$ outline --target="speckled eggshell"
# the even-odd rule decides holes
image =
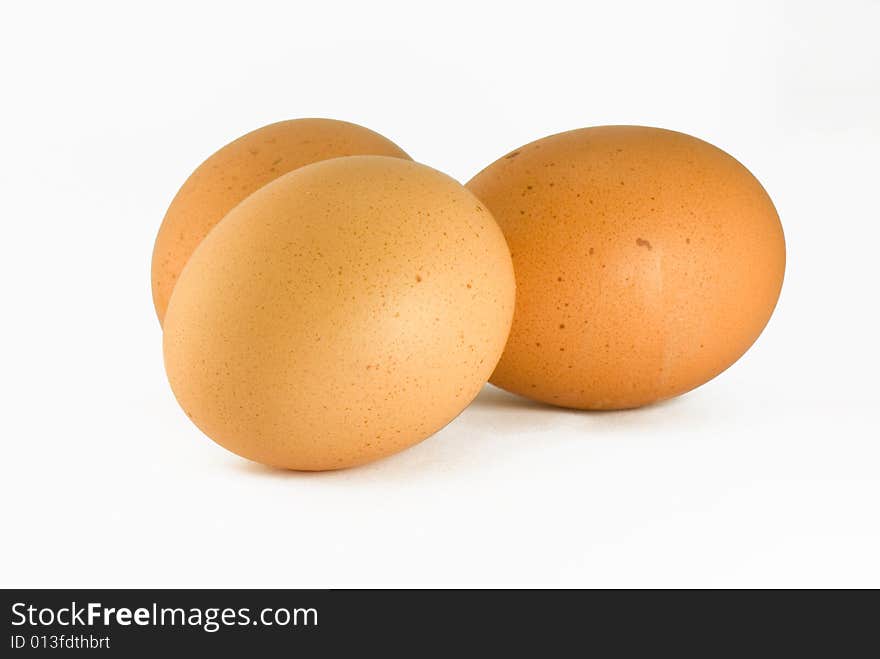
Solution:
[[[316,163],[287,174],[254,193],[226,216],[194,252],[171,296],[164,327],[164,352],[167,375],[180,405],[201,430],[226,449],[257,462],[296,470],[323,470],[353,466],[392,454],[425,439],[457,416],[483,387],[501,355],[513,315],[515,291],[513,268],[503,234],[487,209],[462,185],[438,171],[408,160],[374,156],[355,156]]]
[[[720,149],[691,136],[667,130],[634,126],[604,126],[571,131],[542,139],[510,152],[478,174],[467,185],[492,211],[508,239],[517,279],[517,304],[509,341],[491,381],[504,389],[551,404],[582,409],[629,409],[681,394],[708,381],[734,363],[758,337],[770,317],[780,292],[785,266],[785,243],[778,215],[766,191],[744,166]]]
[[[405,152],[385,137],[359,125],[330,119],[296,119],[271,124],[244,135],[213,154],[194,171],[175,196],[165,216],[155,243],[152,260],[152,286],[154,305],[161,324],[169,298],[182,269],[195,249],[213,227],[235,206],[249,195],[278,177],[301,166],[336,157],[352,155],[382,155],[410,159]]]

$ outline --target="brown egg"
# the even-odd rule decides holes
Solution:
[[[501,355],[513,315],[515,291],[512,263],[503,235],[489,212],[464,186],[438,171],[408,160],[373,156],[355,156],[316,163],[288,173],[250,196],[227,215],[195,250],[172,294],[164,324],[164,354],[168,378],[179,403],[198,427],[223,447],[259,463],[298,470],[321,470],[349,467],[395,453],[430,436],[460,413],[484,385]]]
[[[197,246],[212,228],[235,206],[246,197],[274,179],[301,166],[336,157],[352,155],[383,155],[409,159],[408,155],[391,141],[368,129],[351,123],[327,119],[298,119],[275,123],[248,133],[220,149],[199,166],[185,182],[171,203],[158,233],[152,257],[152,286],[154,305],[161,324],[169,298],[182,269]]]
[[[702,140],[669,130],[634,126],[605,126],[571,131],[541,139],[511,152],[482,171],[467,184],[492,212],[507,237],[517,278],[517,299],[514,320],[507,346],[491,381],[504,389],[551,404],[582,409],[616,409],[636,407],[687,392],[713,378],[735,362],[757,338],[770,317],[780,292],[785,266],[784,236],[775,208],[761,184],[736,159]]]

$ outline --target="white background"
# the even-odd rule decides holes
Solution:
[[[472,2],[374,2],[184,3],[14,3],[0,20],[0,159],[2,356],[0,583],[7,585],[215,585],[880,586],[880,434],[878,430],[878,168],[880,145],[880,2]],[[410,451],[360,469],[316,475],[273,471],[241,460],[206,440],[178,408],[163,375],[160,331],[150,299],[151,246],[167,205],[186,176],[209,154],[238,135],[279,119],[323,115],[357,122],[385,134],[418,159],[465,181],[483,166],[525,142],[562,130],[608,123],[652,124],[692,133],[731,152],[757,175],[777,204],[788,238],[788,273],[778,309],[756,346],[728,372],[688,396],[639,411],[593,414],[542,407],[489,387],[452,425]]]

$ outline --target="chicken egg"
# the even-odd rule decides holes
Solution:
[[[489,208],[501,226],[511,250],[517,282],[516,310],[509,340],[491,381],[506,390],[552,404],[581,409],[615,409],[636,407],[684,393],[720,374],[746,352],[767,324],[780,294],[785,266],[785,244],[781,224],[770,197],[753,175],[732,156],[704,141],[675,131],[639,126],[601,126],[556,134],[515,149],[477,174],[466,186]]]
[[[296,119],[271,124],[251,132],[228,144],[212,155],[193,172],[177,193],[166,213],[155,242],[152,260],[152,290],[155,309],[161,324],[172,291],[181,271],[195,249],[213,227],[235,206],[249,195],[276,178],[301,166],[331,158],[352,155],[383,155],[409,159],[408,155],[388,139],[364,127],[347,122],[328,119]]]
[[[352,156],[314,163],[285,174],[242,201],[207,235],[191,256],[172,293],[163,325],[165,367],[174,395],[191,420],[213,440],[234,453],[267,465],[300,470],[327,470],[358,465],[395,453],[428,437],[455,418],[478,393],[494,369],[508,335],[514,307],[515,286],[512,263],[502,232],[485,206],[461,184],[434,169],[405,159],[377,156]]]

